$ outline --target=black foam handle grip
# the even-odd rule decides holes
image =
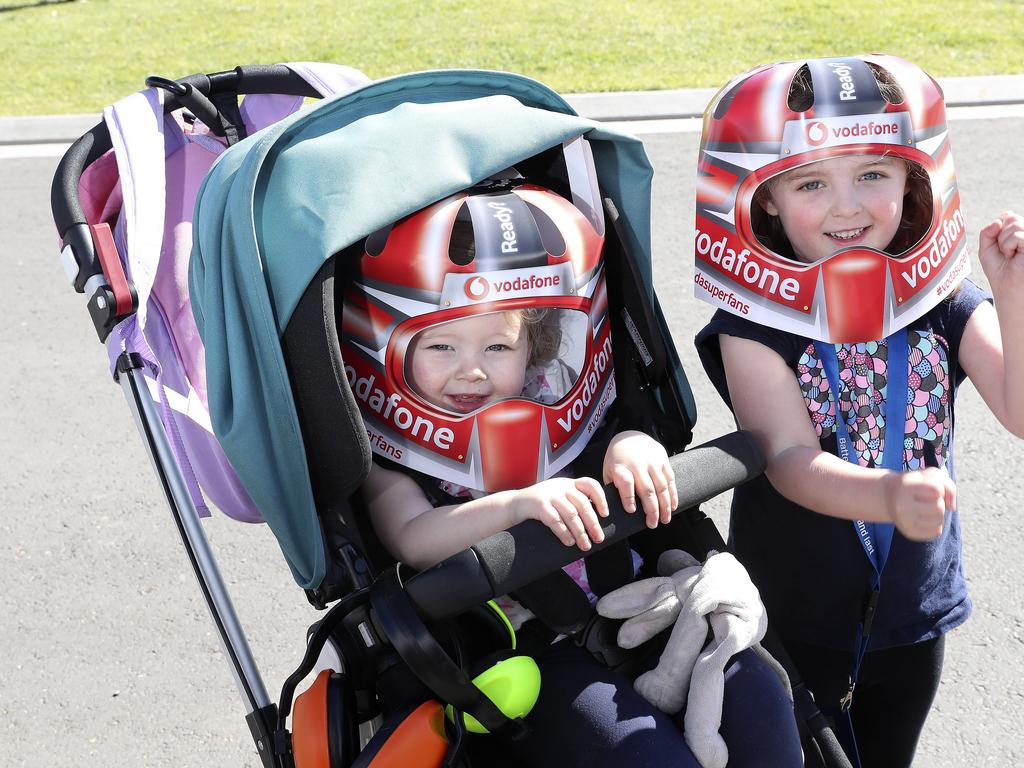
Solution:
[[[563,545],[541,522],[530,520],[498,533],[406,580],[405,589],[425,619],[441,619],[459,614],[487,599],[513,591],[587,554],[576,547]],[[670,460],[675,473],[679,502],[678,511],[689,509],[755,477],[764,470],[764,458],[747,432],[733,432],[673,456]],[[589,550],[595,552],[642,530],[645,521],[642,512],[630,514],[625,511],[613,485],[605,486],[610,515],[601,521],[606,540]],[[452,583],[460,585],[457,594],[451,588]]]

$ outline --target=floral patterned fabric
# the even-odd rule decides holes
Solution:
[[[938,334],[909,331],[907,414],[903,430],[904,463],[907,470],[925,467],[926,446],[930,444],[939,463],[943,464],[948,453],[950,419],[949,402],[950,389],[948,342]],[[888,395],[888,346],[885,340],[849,345],[836,345],[841,387],[838,400],[843,419],[849,426],[853,448],[862,466],[880,466],[886,437],[885,406]],[[807,347],[797,365],[798,382],[818,438],[825,439],[834,433],[837,424],[835,404],[825,372],[812,344]]]

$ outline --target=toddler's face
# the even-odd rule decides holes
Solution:
[[[417,334],[410,345],[406,368],[409,381],[414,390],[430,403],[449,411],[462,414],[469,413],[500,399],[518,396],[523,392],[529,355],[529,345],[520,314],[513,311],[478,315],[433,326]]]
[[[904,196],[907,191],[907,165],[899,158],[875,155],[849,155],[820,161],[790,170],[769,182],[769,197],[762,204],[766,212],[779,218],[798,259],[812,264],[844,248],[856,246],[885,250],[896,234],[902,218]]]

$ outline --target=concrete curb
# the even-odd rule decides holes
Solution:
[[[566,99],[582,116],[601,121],[621,121],[688,118],[700,117],[712,96],[718,91],[714,88],[574,94],[566,95]],[[55,143],[70,143],[87,131],[100,120],[99,114],[87,115],[0,117],[0,145]],[[939,78],[948,107],[981,106],[1024,103],[1024,74]]]

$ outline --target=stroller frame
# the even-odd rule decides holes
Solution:
[[[264,767],[271,768],[292,765],[290,739],[284,724],[296,685],[310,672],[316,659],[313,642],[298,669],[284,684],[280,706],[271,702],[200,519],[144,376],[145,362],[135,353],[123,352],[117,358],[114,370],[159,480],[185,550],[215,626],[245,708],[245,717]],[[403,591],[425,621],[444,619],[458,614],[492,596],[512,591],[539,577],[537,564],[565,561],[568,551],[538,524],[526,523],[495,535],[404,581],[396,569],[386,581]],[[62,261],[76,291],[86,293],[89,313],[100,340],[104,342],[114,326],[136,311],[138,298],[102,234],[89,226],[78,199],[78,183],[85,168],[111,148],[110,136],[102,123],[76,141],[59,164],[54,180],[51,203],[63,246]],[[671,458],[677,477],[687,477],[676,515],[685,515],[687,525],[707,548],[725,548],[715,525],[698,509],[700,504],[762,472],[764,460],[747,434],[733,433],[689,449]],[[241,93],[284,93],[311,97],[319,95],[284,66],[268,67],[239,67],[232,71],[186,77],[176,81],[152,77],[146,82],[171,92],[164,106],[167,112],[184,107],[230,142],[238,139],[238,126],[227,106]],[[845,765],[845,757],[810,697],[799,695],[802,689],[780,646],[766,638],[766,644],[792,675],[796,707],[812,729],[823,765]],[[602,523],[607,539],[595,552],[643,529],[642,518],[624,513],[616,493],[608,494],[610,514]],[[368,601],[381,608],[373,590],[363,589],[352,595],[365,606]],[[306,594],[320,608],[337,596],[328,591]],[[454,578],[468,586],[460,599],[453,599],[447,588]],[[508,559],[507,552],[530,550],[532,565]],[[674,406],[687,412],[693,407],[684,395]],[[652,308],[655,322],[663,322],[656,302]],[[332,611],[350,605],[344,598]]]
[[[245,708],[245,718],[264,766],[271,768],[275,765],[271,748],[277,709],[270,699],[201,522],[200,516],[190,496],[155,405],[143,377],[143,363],[130,353],[123,353],[117,362],[118,380],[146,447],[183,545],[217,633]]]
[[[229,665],[245,710],[245,718],[264,766],[276,766],[273,747],[277,708],[268,694],[188,488],[143,375],[144,364],[138,355],[123,351],[115,363],[115,374],[149,456]],[[78,197],[78,184],[86,168],[113,147],[107,126],[101,122],[73,143],[58,164],[51,191],[51,207],[62,243],[61,260],[75,291],[86,294],[89,314],[100,341],[105,342],[113,327],[138,309],[138,298],[109,242],[91,230]],[[176,80],[157,77],[147,78],[147,85],[161,87],[170,93],[164,104],[166,114],[184,106],[207,124],[213,133],[238,141],[238,125],[212,103],[220,94],[277,93],[316,98],[321,94],[285,66],[239,66],[235,70],[208,74],[197,74]]]

